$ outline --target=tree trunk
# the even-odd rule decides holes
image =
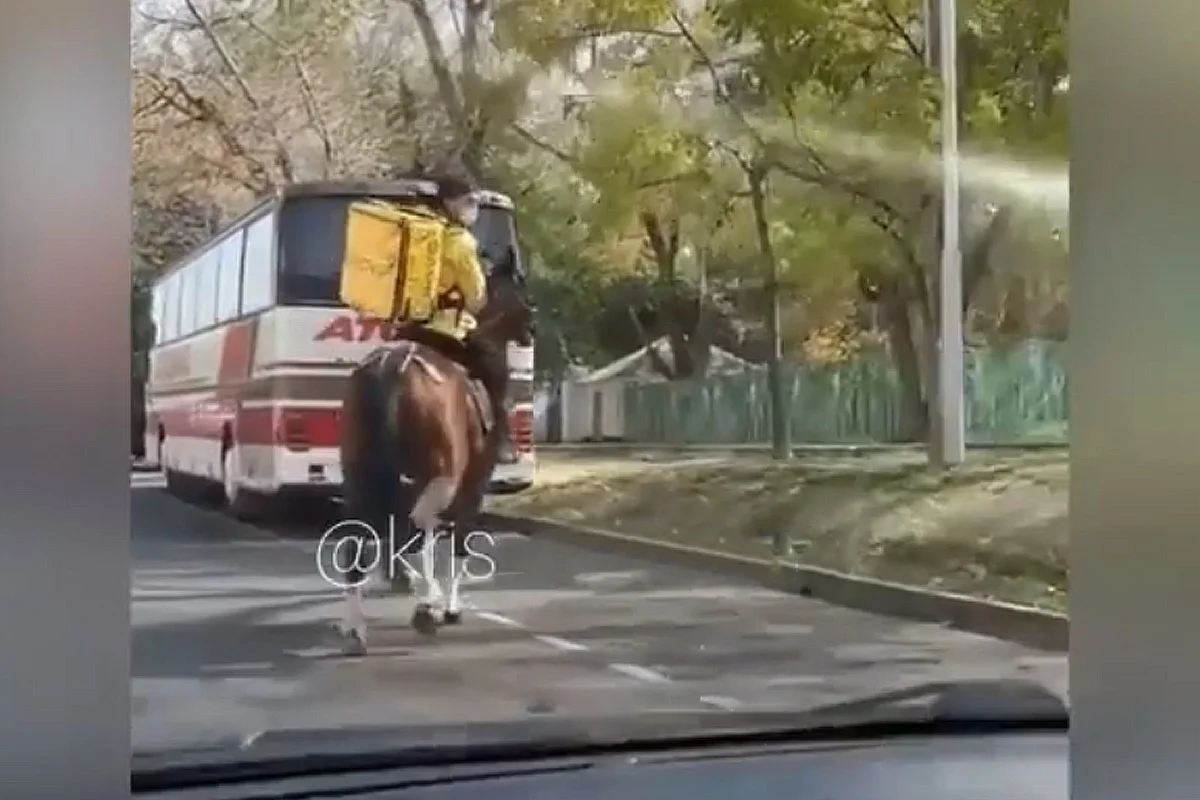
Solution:
[[[773,249],[765,201],[766,168],[756,167],[748,171],[747,176],[754,217],[754,222],[768,297],[768,305],[766,325],[770,342],[770,358],[768,362],[768,377],[772,446],[772,457],[777,460],[785,460],[791,456],[790,418],[790,406],[784,384],[782,352],[781,316],[778,262]]]
[[[927,440],[930,431],[929,408],[922,374],[921,359],[918,351],[917,332],[912,324],[910,303],[894,281],[890,286],[880,287],[879,296],[880,317],[889,341],[889,347],[900,385],[900,439],[905,442],[922,442]]]

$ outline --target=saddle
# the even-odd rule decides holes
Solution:
[[[488,392],[482,381],[474,375],[467,358],[467,352],[463,343],[452,337],[418,325],[396,325],[392,347],[379,348],[368,355],[364,362],[377,368],[382,366],[385,356],[401,343],[406,342],[428,347],[446,358],[462,371],[467,383],[469,397],[478,415],[485,436],[492,431],[496,422]],[[414,351],[410,360],[421,368],[438,383],[446,379],[437,366]]]

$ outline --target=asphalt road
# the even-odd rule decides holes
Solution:
[[[314,536],[254,528],[166,496],[156,475],[132,477],[132,742],[137,751],[248,738],[266,730],[371,724],[448,723],[546,716],[644,714],[659,710],[739,710],[800,708],[936,680],[1017,676],[1038,679],[1064,697],[1067,689],[1067,658],[941,628],[872,616],[711,576],[603,555],[499,532],[496,544],[497,576],[468,590],[469,610],[461,627],[443,629],[434,640],[420,639],[408,626],[411,598],[370,598],[371,654],[358,660],[342,656],[332,625],[339,615],[339,595],[318,574]]]

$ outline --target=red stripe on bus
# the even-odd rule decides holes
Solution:
[[[223,334],[217,380],[218,386],[249,379],[252,373],[256,345],[259,317],[255,316],[228,326]]]
[[[229,402],[206,402],[157,410],[151,424],[161,424],[167,437],[176,436],[221,440],[227,428],[231,430],[234,442],[242,445],[278,446],[300,451],[312,448],[337,448],[340,443],[340,408],[262,407],[235,409]],[[520,452],[532,452],[534,445],[532,409],[522,408],[510,412],[510,429],[514,444]]]
[[[215,404],[198,404],[162,409],[155,414],[156,421],[161,424],[167,437],[176,436],[220,440],[227,429],[231,431],[233,440],[236,444],[266,446],[285,446],[298,450],[313,448],[333,448],[339,445],[340,418],[338,409],[316,409],[269,407],[244,408],[236,411],[227,407],[219,407]]]

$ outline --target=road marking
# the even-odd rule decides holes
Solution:
[[[644,682],[661,684],[666,683],[670,683],[671,679],[662,673],[641,665],[624,663],[610,663],[609,668],[621,674]]]
[[[525,630],[525,626],[518,622],[502,614],[488,611],[478,610],[476,616],[503,626],[520,630]]]
[[[646,570],[633,570],[631,571],[605,572],[579,573],[573,576],[574,582],[589,586],[598,584],[611,583],[631,583],[646,578]]]
[[[164,489],[166,485],[165,479],[158,476],[150,476],[143,478],[135,478],[131,481],[130,490],[151,489]]]
[[[240,744],[241,749],[248,749],[254,745],[264,732],[262,731],[256,731],[247,735],[241,739]]]
[[[768,687],[811,686],[826,683],[828,679],[820,676],[791,675],[789,676],[777,676],[769,678],[765,682]]]
[[[533,637],[538,641],[560,650],[571,652],[581,652],[586,651],[590,648],[582,644],[555,636],[538,634]]]
[[[259,661],[247,662],[211,665],[200,668],[202,672],[213,674],[255,672],[267,672],[273,669],[277,666],[275,662]]]
[[[735,698],[724,696],[703,696],[699,699],[702,704],[712,706],[719,709],[727,711],[735,711],[742,708],[742,703]]]

